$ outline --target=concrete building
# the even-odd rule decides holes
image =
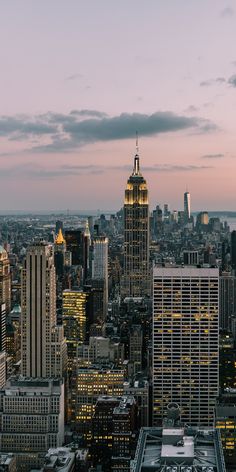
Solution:
[[[68,367],[70,372],[72,370],[72,366],[77,354],[77,349],[79,344],[84,343],[86,340],[88,328],[88,307],[87,309],[89,293],[82,290],[78,288],[70,290],[63,290],[63,303],[62,318],[64,330],[64,334],[66,339],[68,356]]]
[[[201,427],[184,426],[178,421],[178,417],[174,419],[168,418],[163,425],[163,427],[142,428],[139,437],[135,458],[131,465],[130,471],[135,472],[226,472],[222,446],[219,431],[213,428],[210,429]],[[168,408],[175,410],[175,404],[171,404]]]
[[[5,386],[6,382],[6,352],[4,351],[0,351],[0,388],[3,388]]]
[[[167,266],[155,266],[154,271],[153,316],[153,425],[160,425],[166,410],[167,405],[174,400],[180,405],[181,419],[191,425],[203,425],[208,426],[213,424],[214,403],[218,393],[219,380],[218,376],[219,364],[219,271],[215,268],[206,268]]]
[[[34,244],[28,248],[22,271],[22,303],[21,328],[22,376],[39,378],[46,377],[62,377],[66,367],[66,343],[63,332],[63,327],[56,324],[56,286],[53,247],[45,242],[40,242]]]
[[[4,246],[0,246],[0,305],[5,304],[6,315],[10,312],[11,308],[11,283],[10,264],[7,252],[3,247]]]
[[[142,371],[143,348],[143,335],[142,326],[140,325],[133,325],[130,330],[129,345],[129,360],[132,366],[132,374],[134,375]]]
[[[149,384],[147,380],[143,379],[136,380],[130,380],[124,383],[124,395],[131,395],[136,399],[138,411],[138,422],[140,427],[145,427],[149,425]]]
[[[39,455],[47,452],[49,448],[62,446],[64,439],[64,388],[63,381],[59,379],[46,379],[16,378],[12,377],[7,383],[4,388],[0,390],[0,422],[1,426],[0,437],[0,450],[7,453],[12,452],[17,455],[17,470],[30,470],[30,467],[38,465]]]
[[[75,386],[72,393],[72,403],[74,410],[74,414],[72,419],[78,432],[85,434],[88,439],[91,438],[91,432],[92,418],[97,400],[100,395],[120,396],[123,394],[124,370],[115,368],[110,363],[104,366],[98,365],[94,365],[87,368],[78,368],[77,373]]]
[[[235,470],[236,458],[236,389],[228,388],[219,396],[217,400],[215,410],[215,427],[220,431],[222,443],[227,469],[227,471]]]
[[[104,284],[104,313],[103,318],[105,319],[107,315],[108,293],[108,238],[104,236],[96,236],[93,241],[93,252],[92,275],[92,279],[99,280],[103,280]]]
[[[220,328],[228,331],[232,331],[232,322],[233,318],[236,314],[236,277],[229,272],[223,272],[220,278],[220,295],[219,299],[220,303]]]
[[[8,454],[0,453],[0,471],[3,472],[17,472],[16,463],[16,456],[11,453]]]

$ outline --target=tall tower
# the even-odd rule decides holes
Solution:
[[[0,247],[0,305],[5,304],[6,315],[7,313],[8,315],[11,309],[11,281],[10,268],[10,264],[7,252],[6,251],[1,245]]]
[[[66,344],[63,332],[63,327],[56,325],[56,286],[54,260],[53,247],[43,242],[39,242],[34,244],[28,248],[22,271],[22,375],[33,378],[41,377],[62,377],[64,371],[66,359]]]
[[[187,190],[184,194],[184,216],[185,222],[189,221],[191,214],[191,205],[190,194]]]
[[[181,410],[181,420],[195,426],[200,424],[208,426],[213,425],[213,413],[215,400],[218,394],[219,344],[219,272],[218,268],[201,268],[186,266],[156,267],[154,268],[153,297],[153,424],[157,425],[162,423],[163,416],[169,402],[177,402]]]
[[[122,283],[122,296],[138,297],[142,297],[146,295],[150,295],[150,290],[151,286],[150,281],[149,252],[149,214],[148,193],[147,184],[140,171],[140,166],[138,150],[138,146],[136,143],[136,153],[134,159],[134,166],[132,174],[128,179],[125,192],[124,211],[124,273]]]
[[[92,275],[92,279],[98,280],[102,280],[104,285],[104,302],[103,300],[104,306],[104,319],[107,315],[108,293],[108,238],[104,236],[95,236],[93,243],[93,258]]]

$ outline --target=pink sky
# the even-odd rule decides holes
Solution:
[[[235,130],[236,114],[236,11],[234,1],[210,0],[177,0],[126,1],[92,0],[85,2],[57,0],[34,2],[30,0],[12,0],[1,5],[0,30],[0,59],[1,63],[0,86],[0,177],[0,210],[57,210],[118,210],[122,205],[126,181],[132,169],[135,146],[135,130],[139,132],[141,167],[149,185],[151,207],[168,202],[172,209],[181,209],[183,205],[183,194],[187,187],[191,193],[193,210],[235,210],[236,136]]]

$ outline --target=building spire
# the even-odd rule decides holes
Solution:
[[[136,153],[134,159],[134,166],[133,175],[140,175],[139,159],[139,155],[138,138],[138,133],[136,130]]]

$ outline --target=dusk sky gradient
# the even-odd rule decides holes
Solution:
[[[117,211],[123,204],[125,184],[132,170],[135,148],[135,130],[139,133],[141,168],[149,186],[151,209],[158,204],[169,203],[171,208],[180,210],[183,206],[183,194],[187,187],[191,194],[193,210],[236,210],[236,1],[212,0],[67,0],[10,0],[0,2],[0,105],[0,210],[106,210]]]

